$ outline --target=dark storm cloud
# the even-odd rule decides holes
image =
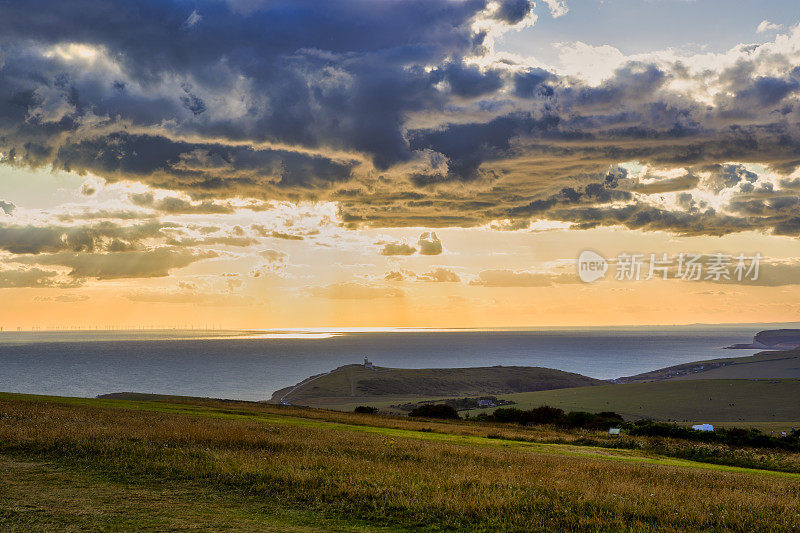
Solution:
[[[460,97],[472,98],[495,92],[503,86],[503,82],[500,71],[494,70],[482,71],[476,66],[468,66],[458,63],[451,63],[434,71],[432,81],[445,81],[451,93]]]
[[[709,208],[703,211],[688,212],[679,210],[669,210],[645,204],[633,204],[621,207],[587,207],[555,210],[551,215],[553,219],[573,222],[576,229],[587,229],[603,226],[623,226],[629,229],[648,231],[665,231],[687,236],[710,235],[718,236],[741,231],[761,229],[766,223],[756,218],[731,216],[717,213],[714,209]]]
[[[162,136],[115,133],[105,137],[64,144],[57,150],[54,165],[65,170],[90,171],[111,180],[129,178],[138,179],[155,186],[189,191],[196,196],[230,196],[241,195],[260,196],[272,189],[277,190],[295,187],[313,187],[318,184],[327,184],[348,179],[356,161],[342,161],[283,150],[258,150],[250,147],[173,141]],[[165,211],[180,209],[174,200],[166,200],[170,205],[154,206]]]
[[[501,20],[510,24],[516,24],[529,14],[533,7],[532,3],[528,0],[501,0],[500,5],[494,16],[499,20]]]
[[[178,147],[161,137],[134,138],[99,137],[83,146],[73,146],[59,156],[54,145],[56,135],[74,132],[88,113],[98,117],[117,117],[143,129],[171,122],[177,132],[251,142],[279,142],[309,147],[345,149],[369,154],[381,169],[410,156],[402,131],[402,114],[443,105],[443,100],[434,87],[437,79],[423,68],[427,64],[450,63],[444,72],[457,92],[469,92],[473,72],[457,64],[477,43],[470,27],[473,19],[484,7],[485,1],[416,0],[403,2],[339,1],[262,2],[246,13],[223,2],[202,2],[197,23],[180,32],[191,10],[185,2],[144,1],[133,4],[87,0],[72,4],[41,0],[24,5],[4,3],[0,10],[0,34],[7,53],[0,93],[5,96],[4,125],[21,143],[6,144],[6,151],[29,163],[55,160],[63,165],[88,165],[88,158],[119,143],[144,143],[136,153],[143,159],[153,152],[162,154],[153,161],[122,163],[117,169],[152,173],[154,164],[174,156]],[[40,52],[69,42],[101,48],[123,71],[116,74],[100,67],[88,70]],[[116,154],[98,160],[98,168],[106,171]],[[83,152],[76,162],[69,154],[76,149]],[[499,86],[491,79],[485,90]],[[232,105],[237,106],[237,113],[227,113]]]
[[[541,68],[534,68],[517,72],[514,76],[513,81],[513,89],[515,94],[521,98],[529,98],[553,96],[554,92],[553,88],[545,83],[557,78],[555,75]]]
[[[568,221],[579,227],[619,224],[635,229],[714,235],[750,229],[797,235],[796,210],[786,190],[771,190],[746,164],[759,163],[787,180],[800,163],[800,70],[779,46],[740,48],[741,59],[717,72],[693,73],[682,63],[629,61],[597,85],[507,60],[479,67],[465,59],[487,53],[486,24],[515,25],[531,13],[530,1],[349,0],[277,2],[264,0],[115,2],[36,0],[0,3],[0,159],[8,164],[61,169],[94,174],[110,181],[128,179],[187,194],[191,201],[172,196],[161,200],[139,198],[139,205],[165,214],[227,213],[230,198],[336,201],[346,226],[478,226],[497,219],[519,228],[530,218]],[[94,250],[96,238],[66,235],[67,245],[46,229],[29,241],[0,234],[15,250]],[[669,208],[642,197],[688,191],[699,186],[716,192],[736,190],[725,214],[684,196]],[[608,172],[626,160],[663,169],[685,169],[684,177],[641,181]],[[673,80],[722,89],[703,102],[672,87]],[[271,229],[274,238],[303,238]]]
[[[707,183],[713,190],[718,191],[727,188],[733,187],[743,182],[754,183],[758,178],[758,174],[748,170],[742,164],[723,164],[721,165],[713,165],[711,169],[712,173],[710,178]]]

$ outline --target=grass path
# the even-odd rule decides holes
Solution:
[[[266,413],[259,413],[233,407],[229,408],[218,408],[207,406],[165,402],[53,397],[20,395],[3,393],[0,397],[31,399],[76,405],[89,405],[99,407],[118,408],[216,418],[260,421],[265,423],[377,434],[387,437],[428,441],[467,446],[486,446],[518,449],[533,453],[629,462],[664,467],[685,468],[800,479],[800,473],[784,472],[715,464],[661,456],[640,451],[565,444],[546,443],[428,431],[345,423],[321,419]]]

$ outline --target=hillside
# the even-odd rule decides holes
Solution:
[[[754,344],[770,347],[796,346],[800,345],[800,329],[779,329],[777,330],[767,330],[757,333],[754,337]]]
[[[754,426],[772,430],[787,430],[792,427],[800,427],[800,380],[794,379],[772,380],[737,380],[673,380],[644,383],[619,384],[513,394],[501,396],[517,403],[516,408],[525,409],[546,405],[569,410],[598,411],[614,411],[629,420],[644,418],[660,421],[676,421],[682,423],[706,422],[726,426]]]
[[[787,378],[800,379],[800,349],[780,351],[764,351],[750,356],[697,361],[673,366],[615,380],[618,383],[631,383],[666,380],[711,379],[776,379]]]
[[[612,437],[606,433],[490,424],[390,418],[251,403],[182,398],[177,403],[164,396],[145,401],[48,397],[0,393],[0,531],[361,531],[533,531],[792,531],[800,510],[797,489],[800,472],[799,454],[762,448],[742,449],[706,443],[636,436]]]
[[[361,365],[346,365],[327,373],[312,377],[297,385],[279,390],[273,394],[271,402],[320,407],[345,408],[353,404],[370,403],[384,406],[396,402],[430,398],[461,397],[504,394],[520,392],[600,385],[606,382],[577,374],[539,367],[487,367],[432,369],[404,369],[377,367],[369,369]]]

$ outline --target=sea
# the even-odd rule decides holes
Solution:
[[[612,379],[697,360],[748,355],[755,350],[723,350],[733,343],[749,343],[756,332],[779,325],[761,325],[649,327],[573,329],[464,329],[438,330],[414,329],[343,329],[216,331],[11,331],[0,332],[0,391],[21,393],[88,397],[117,392],[140,392],[260,401],[269,399],[274,391],[345,364],[360,363],[367,357],[377,366],[403,368],[441,368],[493,366],[539,366],[574,372],[600,379]]]

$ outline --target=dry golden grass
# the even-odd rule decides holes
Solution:
[[[392,527],[485,530],[646,530],[793,530],[800,521],[800,480],[796,477],[680,467],[639,462],[535,452],[520,446],[474,445],[394,436],[391,428],[460,432],[479,436],[498,428],[412,421],[251,405],[221,404],[232,417],[243,411],[274,417],[274,421],[239,418],[218,418],[174,413],[120,408],[125,402],[109,407],[6,398],[0,401],[0,452],[19,458],[54,461],[66,468],[88,469],[111,480],[127,483],[191,484],[215,493],[243,495],[287,509],[302,509],[342,521],[360,520]],[[340,422],[331,427],[284,420],[291,415]],[[385,433],[356,430],[346,424],[388,427]],[[187,401],[184,406],[200,409],[216,403],[193,404]],[[521,428],[508,433],[531,433]]]

